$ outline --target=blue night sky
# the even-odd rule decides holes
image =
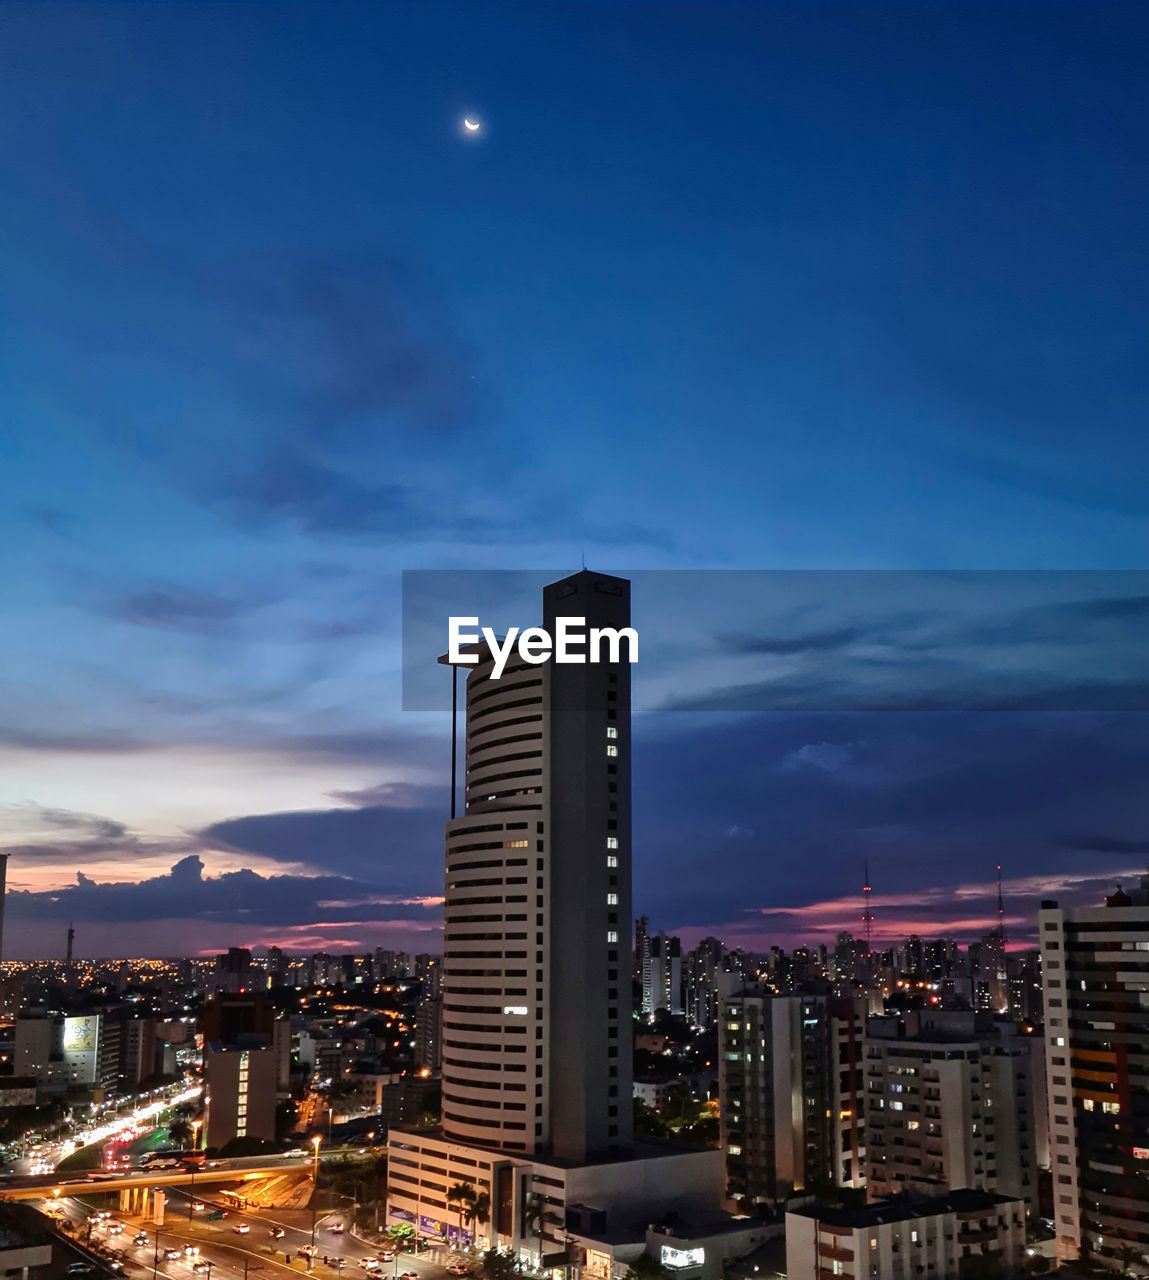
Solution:
[[[1138,4],[332,4],[235,3],[0,5],[0,842],[10,848],[8,956],[59,953],[71,918],[80,954],[211,950],[238,942],[335,951],[377,944],[436,949],[447,725],[442,714],[402,710],[400,573],[413,569],[666,569],[1139,570],[1148,566],[1149,156],[1149,7]],[[1149,591],[1082,576],[1054,604],[1027,602],[1022,625],[949,635],[938,663],[1020,666],[1072,616],[1086,620],[1067,685],[1104,674],[1113,697],[1054,710],[869,712],[831,706],[722,711],[721,683],[755,684],[744,660],[795,658],[812,681],[847,649],[897,669],[923,642],[903,609],[880,636],[881,599],[867,617],[711,618],[727,650],[655,648],[635,735],[635,906],[663,928],[761,947],[857,927],[862,860],[869,856],[882,935],[988,928],[993,865],[1005,864],[1012,935],[1024,938],[1037,895],[1089,898],[1149,859],[1147,673],[1132,657],[1149,616]]]

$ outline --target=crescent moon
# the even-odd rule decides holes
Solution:
[[[469,132],[477,132],[481,126],[481,122],[477,120],[473,120],[466,116],[463,121],[465,129]]]

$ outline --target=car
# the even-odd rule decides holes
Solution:
[[[196,1273],[210,1272],[212,1265],[209,1261],[200,1260],[194,1263],[192,1269]]]
[[[175,1248],[168,1248],[163,1251],[163,1256],[165,1260],[173,1261],[182,1258],[182,1250]]]
[[[359,1267],[370,1270],[378,1269],[381,1265],[378,1259],[374,1257],[364,1257],[359,1260]]]
[[[145,1231],[139,1231],[133,1238],[133,1243],[138,1246],[149,1244],[149,1237]]]
[[[79,1276],[92,1274],[96,1268],[88,1262],[78,1261],[68,1265],[66,1272],[68,1276]]]
[[[470,1275],[470,1266],[459,1263],[450,1265],[446,1269],[449,1275],[457,1277],[464,1277]]]
[[[306,1157],[308,1153],[302,1148],[294,1148],[282,1153],[283,1158],[301,1158]]]
[[[200,1250],[199,1247],[191,1244],[186,1244],[183,1251],[186,1257],[190,1257],[199,1254]]]
[[[335,1257],[330,1260],[330,1264],[334,1269],[339,1270],[343,1269],[346,1265],[345,1260],[341,1257]]]
[[[283,1238],[285,1234],[285,1229],[281,1227],[273,1227],[269,1229],[269,1234],[272,1238],[277,1239]]]
[[[107,1230],[109,1234],[114,1235],[121,1234],[125,1229],[123,1224],[116,1222],[107,1224]]]
[[[345,1230],[345,1223],[338,1221],[328,1225],[328,1230],[333,1233],[343,1233]]]
[[[233,1228],[234,1232],[241,1234],[247,1234],[250,1230],[249,1224],[245,1223],[238,1223]]]
[[[201,1212],[206,1209],[206,1205],[203,1202],[197,1201],[192,1202],[192,1208],[193,1212]]]
[[[317,1246],[309,1244],[302,1246],[299,1250],[300,1254],[314,1258],[317,1256],[318,1251]]]
[[[393,1250],[382,1250],[376,1255],[382,1262],[393,1262],[395,1258],[395,1254]]]
[[[409,1271],[400,1273],[398,1280],[420,1280],[419,1274],[413,1271]]]

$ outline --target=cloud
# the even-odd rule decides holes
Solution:
[[[486,393],[470,351],[462,341],[432,279],[396,255],[379,254],[267,262],[222,286],[252,324],[243,348],[248,379],[259,393],[277,402],[298,434],[326,441],[365,430],[399,426],[423,432],[448,433],[476,425],[481,420]]]
[[[911,934],[928,937],[951,936],[963,944],[997,928],[996,885],[989,880],[960,882],[905,891],[875,890],[870,906],[874,913],[873,936],[876,944],[883,947],[901,943]],[[851,894],[835,898],[816,899],[803,905],[746,908],[742,916],[680,929],[685,941],[713,934],[733,945],[761,949],[773,944],[789,946],[820,941],[831,946],[838,933],[862,934],[862,905],[860,887]],[[1070,872],[1014,877],[1003,880],[1007,937],[1014,946],[1031,946],[1036,944],[1036,907],[1041,900],[1052,898],[1064,905],[1098,905],[1117,881],[1135,879],[1138,870],[1116,863],[1106,871]]]
[[[843,648],[864,637],[865,633],[857,627],[842,627],[825,631],[811,632],[786,637],[778,636],[773,637],[757,636],[728,637],[720,641],[724,648],[739,654],[791,655]]]
[[[254,602],[242,602],[218,595],[173,587],[167,587],[129,594],[115,601],[108,611],[115,619],[138,626],[156,628],[198,635],[219,635],[229,630],[231,622],[254,606]]]
[[[351,877],[334,875],[306,876],[282,874],[264,875],[248,868],[208,875],[203,859],[194,852],[175,862],[167,873],[136,881],[99,881],[79,871],[74,885],[49,891],[9,890],[6,919],[16,926],[75,921],[78,925],[117,922],[126,927],[159,918],[182,920],[184,938],[193,936],[197,921],[236,925],[237,933],[258,926],[304,928],[347,927],[398,920],[433,928],[438,926],[442,896],[393,894]]]
[[[188,850],[197,843],[185,835],[166,838],[141,837],[119,821],[97,815],[31,804],[0,806],[0,833],[15,833],[16,838],[0,846],[0,852],[7,853],[21,870],[26,862],[32,870],[50,864],[78,865],[86,862],[115,860],[126,865]],[[60,831],[69,833],[70,839],[57,838]]]
[[[784,769],[814,768],[826,773],[836,773],[852,762],[854,755],[853,745],[848,743],[821,742],[812,744],[806,744],[785,756],[780,767]]]
[[[200,834],[204,842],[236,852],[256,854],[279,861],[330,869],[376,881],[385,878],[395,892],[420,895],[441,887],[443,874],[443,826],[446,797],[445,789],[439,792],[437,805],[385,806],[381,805],[253,815],[233,818],[212,824]]]
[[[1149,838],[1129,839],[1118,839],[1111,836],[1099,836],[1081,837],[1067,843],[1067,847],[1076,851],[1106,854],[1141,855],[1149,856]]]
[[[149,748],[152,744],[140,737],[111,729],[86,732],[38,730],[17,726],[0,726],[0,749],[8,748],[21,751],[73,754],[118,754],[136,752]]]
[[[128,830],[123,823],[101,816],[64,809],[46,807],[32,803],[0,806],[0,832],[13,830],[20,831],[39,828],[83,832],[89,837],[114,841],[124,836]]]
[[[207,502],[249,531],[281,522],[307,535],[380,538],[452,536],[491,541],[502,535],[502,526],[492,520],[464,512],[456,501],[446,502],[430,492],[396,481],[367,481],[359,478],[353,465],[320,460],[295,447],[280,445],[248,470],[226,480],[213,479],[203,492]]]

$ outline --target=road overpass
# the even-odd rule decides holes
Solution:
[[[293,1170],[311,1170],[313,1158],[284,1159],[280,1156],[240,1162],[221,1162],[213,1166],[201,1166],[194,1170],[186,1169],[143,1170],[97,1177],[78,1177],[74,1174],[40,1175],[10,1178],[0,1184],[0,1200],[38,1199],[115,1192],[127,1188],[142,1187],[146,1188],[190,1184],[202,1185],[268,1175],[276,1175]]]

